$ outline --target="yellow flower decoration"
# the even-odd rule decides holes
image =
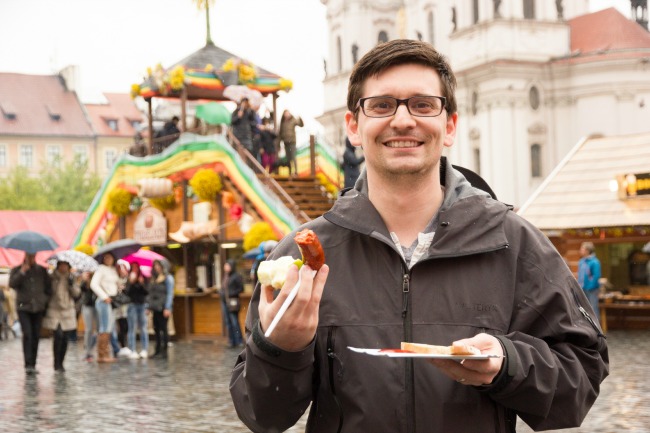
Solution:
[[[78,251],[90,256],[94,253],[94,248],[89,244],[85,243],[79,245],[74,248],[74,250]]]
[[[233,59],[231,58],[230,58],[223,64],[222,69],[225,72],[229,72],[235,69],[235,64]]]
[[[292,89],[293,87],[293,85],[292,80],[281,78],[279,81],[279,85],[281,89],[281,90],[288,91]]]
[[[169,194],[168,196],[157,198],[148,198],[149,203],[154,207],[162,211],[174,208],[176,206],[176,202],[174,194]]]
[[[239,81],[242,83],[246,83],[254,81],[254,80],[256,76],[255,69],[251,66],[245,64],[241,64],[239,67]]]
[[[248,251],[259,246],[261,242],[269,240],[278,240],[276,234],[272,229],[269,223],[265,222],[257,222],[252,225],[250,230],[244,235],[243,242],[243,247],[244,251]]]
[[[138,84],[132,84],[131,86],[131,90],[130,94],[132,99],[134,99],[138,96],[140,95],[141,91],[140,85]]]
[[[214,68],[212,64],[207,64],[204,69],[206,73],[207,72],[210,72],[214,70]]]
[[[215,199],[222,186],[221,180],[217,173],[209,169],[201,169],[197,171],[189,182],[192,189],[201,201],[211,201]]]
[[[122,188],[118,187],[111,191],[108,195],[107,209],[110,213],[119,217],[125,216],[130,213],[129,206],[133,196],[130,192]]]

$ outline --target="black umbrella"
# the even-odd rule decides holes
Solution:
[[[6,235],[0,238],[0,247],[23,251],[29,254],[34,254],[40,251],[54,250],[59,246],[57,242],[48,235],[33,231],[25,230]]]
[[[103,263],[103,256],[108,253],[110,253],[114,256],[116,260],[133,253],[139,250],[143,245],[132,239],[126,239],[122,239],[106,244],[98,249],[93,256],[99,263]]]

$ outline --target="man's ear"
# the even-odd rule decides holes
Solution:
[[[355,117],[354,113],[347,111],[345,115],[346,129],[348,138],[351,144],[355,146],[361,146],[361,138],[359,132],[359,128],[357,119]]]
[[[453,146],[455,139],[457,128],[458,113],[453,113],[452,115],[448,115],[446,126],[446,132],[444,142],[443,141],[444,146],[449,147]]]

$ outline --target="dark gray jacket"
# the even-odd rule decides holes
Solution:
[[[594,314],[566,263],[542,233],[503,204],[481,194],[445,162],[445,199],[439,211],[435,236],[426,256],[408,270],[378,212],[362,192],[365,185],[364,173],[353,189],[345,192],[328,213],[306,225],[319,235],[330,271],[319,309],[319,326],[313,343],[301,352],[285,352],[272,345],[259,331],[258,318],[259,286],[252,297],[246,324],[249,338],[233,372],[230,390],[239,416],[253,432],[281,432],[295,423],[311,403],[308,432],[336,432],[340,422],[343,432],[455,432],[512,432],[517,415],[536,430],[578,427],[599,393],[600,382],[608,375],[608,355],[604,336],[588,316]],[[374,357],[352,352],[347,347],[394,348],[407,341],[444,345],[483,332],[494,335],[501,340],[506,356],[503,369],[492,385],[485,387],[464,386],[448,378],[426,361]],[[300,254],[290,235],[285,237],[269,258]]]
[[[45,268],[35,263],[26,273],[22,274],[20,265],[11,270],[9,282],[9,286],[16,291],[16,307],[18,311],[24,311],[34,313],[45,312],[47,305],[52,294],[52,284],[50,276]]]

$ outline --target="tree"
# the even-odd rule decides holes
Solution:
[[[78,154],[72,161],[62,164],[60,158],[44,165],[39,177],[31,177],[25,167],[17,167],[10,171],[8,177],[0,180],[0,202],[4,210],[44,210],[67,211],[86,211],[101,185],[101,179],[95,174],[88,172],[88,163]]]

